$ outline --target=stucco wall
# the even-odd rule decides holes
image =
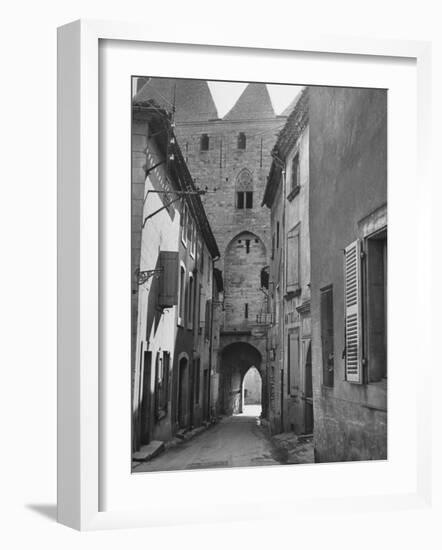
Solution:
[[[387,401],[386,382],[359,385],[345,382],[344,335],[344,292],[343,249],[361,235],[357,223],[387,202],[387,92],[382,90],[311,87],[310,92],[310,221],[312,313],[313,346],[312,351],[314,391],[315,441],[317,459],[323,461],[387,458]],[[334,387],[330,388],[322,386],[322,369],[320,311],[320,289],[333,284],[334,366]]]

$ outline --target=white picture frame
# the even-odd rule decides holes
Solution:
[[[100,415],[104,410],[100,404],[100,377],[102,368],[99,345],[101,328],[100,303],[103,297],[100,286],[102,272],[100,242],[99,131],[99,59],[100,41],[124,41],[128,44],[143,43],[210,47],[228,48],[231,54],[249,49],[278,52],[306,52],[317,55],[352,56],[373,56],[393,59],[407,58],[415,61],[417,69],[417,132],[419,183],[419,203],[423,205],[430,195],[429,168],[430,80],[431,45],[427,42],[376,40],[342,36],[310,38],[281,36],[277,43],[267,44],[264,37],[252,38],[214,36],[207,45],[194,42],[183,27],[182,34],[168,35],[161,26],[155,31],[142,25],[99,21],[76,21],[60,28],[58,32],[58,321],[58,522],[80,530],[148,526],[181,522],[208,521],[216,519],[217,509],[195,503],[195,508],[201,510],[197,520],[183,509],[181,518],[179,496],[173,513],[166,515],[164,507],[125,507],[103,510],[101,499],[103,436],[100,430]],[[416,418],[417,436],[416,489],[406,494],[400,491],[390,493],[340,497],[333,501],[319,497],[295,502],[289,495],[281,493],[281,502],[291,505],[291,512],[310,513],[333,506],[345,511],[354,508],[355,503],[364,511],[397,508],[427,506],[431,497],[430,437],[428,422],[431,405],[428,398],[430,364],[422,364],[422,375],[416,382],[417,413]],[[424,250],[421,257],[419,277],[426,278],[417,298],[421,306],[430,287],[428,251]],[[261,501],[240,513],[225,514],[222,519],[261,518],[260,510],[265,502],[265,495]],[[419,239],[431,238],[421,210],[418,226]],[[200,472],[205,481],[224,474],[213,472]],[[266,472],[266,477],[270,479],[273,474]]]

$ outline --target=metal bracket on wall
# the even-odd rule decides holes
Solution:
[[[206,194],[206,190],[197,189],[194,191],[178,191],[174,190],[170,191],[156,190],[148,190],[145,197],[143,202],[146,202],[149,193],[163,194],[165,195],[174,194],[179,196],[171,200],[165,205],[155,211],[147,216],[143,221],[142,228],[144,228],[147,221],[154,216],[163,210],[168,208],[175,202],[181,199],[184,199],[184,195],[202,195]]]
[[[137,278],[137,283],[138,285],[142,285],[147,282],[150,278],[154,276],[158,279],[160,275],[163,271],[163,268],[159,268],[157,269],[156,269],[141,271],[138,268],[135,272],[135,274]]]

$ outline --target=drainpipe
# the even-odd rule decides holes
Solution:
[[[285,300],[284,296],[286,285],[286,163],[274,152],[272,152],[272,157],[281,168],[282,182],[282,201],[283,207],[282,212],[281,235],[280,242],[282,245],[282,265],[283,267],[281,280],[282,286],[282,301],[280,305],[280,309],[282,314],[282,344],[281,348],[282,370],[284,373],[285,357]],[[283,376],[281,382],[282,386],[281,391],[281,431],[284,431],[283,420],[283,413],[284,405],[283,401],[284,389],[284,375]]]

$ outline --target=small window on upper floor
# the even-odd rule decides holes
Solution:
[[[253,192],[244,192],[240,191],[242,192],[237,192],[237,208],[240,209],[252,209],[253,207]]]
[[[208,134],[202,134],[200,138],[200,151],[208,151],[209,149],[209,138]]]
[[[300,188],[300,172],[299,151],[295,156],[292,161],[291,168],[291,174],[290,189],[288,197],[287,196],[288,200],[292,200],[299,192]]]
[[[241,132],[238,134],[237,141],[237,149],[241,150],[245,150],[246,148],[246,137],[245,133]]]
[[[236,185],[236,209],[253,209],[253,180],[252,175],[248,169],[242,169],[237,178]]]

